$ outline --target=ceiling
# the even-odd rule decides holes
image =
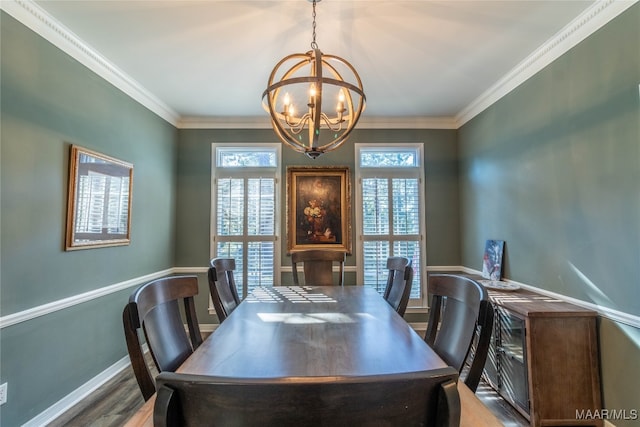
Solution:
[[[367,98],[363,120],[379,118],[456,118],[531,56],[594,5],[594,0],[547,1],[535,0],[470,1],[324,0],[317,4],[317,43],[323,53],[341,56],[353,64],[360,74]],[[136,85],[146,91],[180,120],[198,119],[268,118],[260,103],[272,67],[285,55],[310,50],[313,5],[307,0],[233,1],[191,1],[187,0],[145,1],[58,0],[35,2],[64,30],[72,33]]]

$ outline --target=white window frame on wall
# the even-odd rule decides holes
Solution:
[[[221,241],[241,241],[245,243],[260,241],[274,241],[274,260],[273,270],[274,284],[279,283],[281,249],[278,243],[281,241],[280,236],[281,198],[280,194],[281,190],[280,180],[281,174],[281,144],[275,143],[212,143],[211,193],[210,252],[210,258],[217,258],[217,243]],[[245,220],[243,235],[234,236],[218,235],[218,209],[217,205],[218,197],[218,179],[229,178],[247,179],[262,178],[274,178],[275,205],[274,218],[274,235],[266,237],[247,234],[247,225]],[[269,151],[274,153],[276,157],[276,167],[256,167],[252,166],[242,167],[222,167],[219,163],[219,153],[230,151],[235,152],[256,152]],[[245,271],[234,271],[236,277],[242,274],[244,278],[245,290],[247,286],[247,276]],[[247,254],[245,250],[244,255],[245,260],[241,265],[246,265]],[[247,214],[247,207],[245,203],[245,219]],[[213,310],[211,301],[209,311]]]
[[[421,298],[411,298],[408,305],[408,311],[418,311],[427,308],[426,261],[426,219],[424,171],[423,144],[419,143],[397,143],[384,145],[378,144],[355,143],[355,207],[355,213],[357,236],[357,284],[365,283],[364,263],[364,243],[366,239],[375,240],[375,236],[365,236],[363,221],[363,196],[362,187],[363,179],[370,178],[414,178],[418,179],[419,233],[419,245],[420,257],[419,274],[415,274],[413,280],[414,285],[419,284]],[[415,162],[414,166],[394,167],[366,167],[362,165],[361,154],[367,150],[397,152],[410,151],[415,154]],[[390,241],[395,240],[390,235]],[[414,261],[414,273],[416,270]]]

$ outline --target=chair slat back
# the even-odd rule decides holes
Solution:
[[[143,328],[145,336],[153,358],[159,371],[175,371],[180,365],[192,352],[192,347],[189,339],[185,331],[184,324],[179,311],[178,302],[173,300],[158,305],[147,312],[143,322]]]
[[[425,336],[425,340],[438,354],[446,363],[461,372],[471,349],[474,336],[479,335],[478,343],[473,354],[473,358],[470,362],[471,368],[464,382],[475,392],[477,388],[487,355],[493,324],[493,309],[486,289],[478,282],[466,276],[450,274],[431,274],[429,278],[428,291],[432,296],[427,330]]]
[[[155,280],[139,287],[132,294],[123,312],[123,324],[127,346],[133,369],[144,398],[148,400],[155,392],[155,388],[150,370],[144,358],[140,334],[144,333],[151,355],[158,371],[173,371],[202,343],[202,339],[195,310],[194,296],[198,294],[197,276],[173,276]],[[189,332],[188,337],[178,304],[181,299],[184,303],[184,310]]]
[[[294,252],[291,254],[293,279],[294,285],[300,286],[298,271],[298,264],[303,263],[304,284],[310,286],[329,286],[336,285],[334,281],[333,267],[336,263],[339,268],[337,285],[344,286],[344,265],[346,256],[345,252],[341,251],[331,250],[314,249]]]
[[[456,384],[458,373],[452,368],[434,370],[402,374],[355,377],[315,377],[260,379],[245,379],[201,376],[169,373],[161,373],[158,377],[158,394],[154,410],[154,426],[193,426],[214,421],[217,426],[286,426],[448,426],[459,426],[460,404]]]
[[[236,267],[235,260],[230,258],[215,258],[210,261],[210,268],[208,272],[208,277],[210,292],[214,307],[220,322],[226,319],[240,303],[240,299],[237,290],[233,273]]]
[[[404,316],[410,295],[413,278],[413,269],[411,265],[411,260],[405,257],[388,257],[386,266],[389,271],[386,287],[383,295],[385,299],[401,316]]]

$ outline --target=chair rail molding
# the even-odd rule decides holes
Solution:
[[[171,274],[189,274],[206,273],[209,267],[175,267],[135,278],[74,296],[8,315],[0,318],[0,328],[2,328],[26,321],[94,299]],[[52,421],[130,365],[129,357],[125,356],[90,380],[26,423],[25,427],[33,427],[45,425]],[[526,289],[555,298],[562,299],[598,312],[600,316],[636,328],[640,328],[640,317],[559,294],[508,279],[503,280],[518,285]],[[427,271],[459,271],[469,274],[482,274],[477,270],[462,266],[426,266]],[[213,332],[219,324],[200,324],[201,332]],[[421,332],[426,329],[426,323],[417,322],[410,325],[415,329]],[[605,423],[605,427],[614,427],[609,423]],[[282,270],[291,267],[283,265]],[[355,271],[355,267],[350,267]]]
[[[152,273],[83,293],[66,298],[0,317],[0,329],[27,321],[95,299],[165,276],[173,274],[206,274],[208,267],[175,267]],[[541,294],[566,301],[598,312],[601,317],[640,329],[640,316],[635,315],[549,291],[530,285],[504,278],[504,281]],[[481,275],[480,271],[462,266],[427,266],[426,270],[432,272],[459,271],[469,274]],[[356,273],[357,266],[345,266],[345,273]],[[291,272],[291,266],[281,266],[280,272]]]
[[[602,317],[620,323],[637,328],[640,328],[640,316],[635,315],[599,305],[575,298],[564,295],[505,278],[503,278],[502,281],[520,286],[522,288],[557,299],[569,302],[576,305],[595,311]],[[481,271],[463,267],[462,270],[466,273],[471,274],[482,275]]]
[[[90,291],[41,305],[25,310],[0,317],[0,329],[33,319],[86,302],[150,281],[174,273],[174,268],[160,271],[131,279]]]

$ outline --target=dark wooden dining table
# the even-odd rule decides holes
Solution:
[[[244,378],[272,378],[294,376],[351,376],[393,374],[443,368],[446,364],[439,357],[395,310],[373,289],[363,286],[302,287],[268,287],[255,289],[177,370],[181,373]],[[502,425],[465,385],[459,380],[458,385],[461,401],[461,426],[498,426]],[[153,397],[140,410],[129,422],[127,426],[152,426]]]

